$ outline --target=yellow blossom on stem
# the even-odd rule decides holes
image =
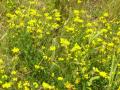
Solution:
[[[15,47],[12,49],[13,54],[14,53],[18,53],[20,51],[19,48]]]
[[[60,81],[64,80],[63,79],[63,77],[58,77],[57,79]]]
[[[2,87],[5,88],[9,88],[13,85],[12,84],[11,82],[7,82],[3,84]]]
[[[70,45],[70,43],[67,39],[63,38],[60,38],[60,41],[61,45],[66,47]]]
[[[102,71],[100,71],[99,74],[101,77],[106,78],[107,78],[107,73]]]
[[[56,47],[52,45],[51,47],[50,45],[50,51],[55,51],[56,49]]]

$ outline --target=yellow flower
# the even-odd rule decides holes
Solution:
[[[98,68],[94,67],[93,66],[93,70],[96,72],[99,72]]]
[[[14,81],[17,81],[17,78],[15,77],[11,79]]]
[[[84,22],[83,19],[78,18],[80,17],[75,17],[74,20],[74,22],[83,23]]]
[[[16,71],[12,71],[11,73],[12,75],[16,75],[17,72]]]
[[[2,79],[7,79],[8,77],[8,76],[4,74],[3,76],[2,74]]]
[[[23,85],[24,86],[30,86],[30,83],[27,81],[25,81]]]
[[[98,43],[99,42],[100,42],[104,41],[100,38],[97,38]]]
[[[86,24],[87,27],[91,27],[92,25],[93,24],[89,22]]]
[[[76,30],[72,27],[70,27],[66,26],[65,28],[67,32],[74,32]]]
[[[30,20],[28,21],[28,25],[33,26],[34,26],[34,24],[38,21],[35,19]]]
[[[67,81],[64,85],[66,88],[71,90],[73,87],[73,85]]]
[[[25,90],[30,90],[29,87],[25,86],[24,89]]]
[[[55,17],[60,17],[60,15],[61,17],[60,12],[56,11],[58,12],[55,12]]]
[[[39,28],[36,32],[41,34],[42,32],[41,28],[40,30]]]
[[[85,74],[84,77],[86,79],[90,78],[89,77],[88,74]]]
[[[104,78],[107,78],[107,73],[102,71],[98,73],[100,74],[99,75]]]
[[[57,79],[60,81],[64,80],[63,79],[63,77],[58,77]]]
[[[58,59],[59,61],[63,61],[65,59],[60,57]]]
[[[39,69],[41,67],[38,65],[34,65],[35,69]]]
[[[4,63],[2,59],[0,57],[0,65]]]
[[[53,77],[56,75],[53,73],[50,75]]]
[[[49,16],[49,13],[44,13],[44,16],[47,17]]]
[[[34,15],[32,16],[37,15],[37,11],[34,9],[30,9],[29,11],[30,15]]]
[[[56,49],[56,47],[52,45],[51,47],[50,45],[50,51],[55,51]]]
[[[9,88],[13,85],[12,84],[11,82],[7,82],[3,84],[2,87],[5,88]]]
[[[19,48],[15,47],[12,49],[13,54],[14,53],[18,53],[20,51]]]
[[[91,33],[95,31],[92,29],[88,29],[87,28],[86,33]]]
[[[119,32],[118,30],[117,35],[120,36],[120,31]]]
[[[113,47],[114,45],[114,43],[110,42],[112,43],[108,43],[108,45],[109,47]]]
[[[120,64],[116,65],[119,67],[120,67]]]
[[[42,85],[44,89],[53,89],[54,87],[45,82],[43,82]]]
[[[81,47],[76,43],[72,49],[71,51],[73,52],[81,49]]]
[[[61,45],[66,47],[70,45],[70,43],[67,39],[63,38],[60,38],[60,41]]]
[[[106,11],[103,15],[104,17],[108,17],[109,15],[108,11],[107,13]]]
[[[3,83],[0,79],[0,85]]]
[[[19,89],[22,88],[22,82],[20,80],[17,84],[17,85]]]
[[[52,20],[52,16],[49,16],[45,18],[48,20]]]
[[[78,77],[75,81],[76,84],[79,84],[80,83],[80,79]]]
[[[78,11],[80,10],[74,10],[73,13],[77,16],[78,16],[80,12]]]
[[[80,0],[78,0],[77,3],[79,4],[83,1]]]
[[[37,82],[33,82],[34,87],[36,88],[40,87],[39,86]]]
[[[52,25],[52,28],[57,29],[59,26],[59,24],[55,23]]]
[[[119,88],[116,90],[120,90],[120,85]]]

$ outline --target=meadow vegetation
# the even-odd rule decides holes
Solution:
[[[120,0],[1,0],[0,3],[0,90],[120,90],[120,19]]]

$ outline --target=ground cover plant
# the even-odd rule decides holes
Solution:
[[[120,31],[119,8],[120,0],[113,1],[115,0],[1,0],[0,3],[0,90],[120,90]]]

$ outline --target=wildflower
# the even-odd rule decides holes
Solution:
[[[22,82],[20,80],[17,84],[17,85],[19,89],[22,88]]]
[[[99,72],[98,68],[94,67],[93,66],[93,70],[96,72]]]
[[[4,73],[5,72],[3,68],[2,70],[0,67],[0,73]]]
[[[59,26],[59,24],[55,23],[52,25],[52,28],[57,29]]]
[[[30,90],[29,87],[25,86],[24,89],[25,90]]]
[[[75,81],[76,84],[79,84],[80,83],[80,79],[78,77]]]
[[[24,26],[24,22],[22,20],[19,24],[19,27],[23,27]]]
[[[9,88],[13,85],[12,84],[11,82],[7,82],[3,84],[2,87],[5,88]]]
[[[0,79],[0,85],[3,83]]]
[[[86,33],[92,33],[93,31],[93,29],[88,29],[87,28]]]
[[[100,42],[104,41],[100,38],[97,38],[98,43],[99,42]]]
[[[54,19],[56,19],[56,21],[60,21],[61,19],[62,18],[58,17]]]
[[[92,25],[92,23],[87,23],[86,25],[87,27],[91,27]]]
[[[60,15],[61,17],[60,12],[56,11],[58,12],[55,12],[55,17],[60,17]]]
[[[30,9],[29,11],[30,15],[34,15],[33,16],[37,14],[37,11],[34,9]]]
[[[67,32],[74,32],[76,30],[72,27],[70,27],[66,26],[65,28]]]
[[[107,73],[102,71],[98,73],[100,74],[99,75],[104,78],[108,77],[107,76]]]
[[[60,41],[61,45],[66,47],[70,45],[70,43],[67,39],[63,38],[60,38]]]
[[[38,65],[34,65],[35,69],[39,69],[41,67]]]
[[[56,75],[53,73],[50,75],[53,77]]]
[[[108,45],[109,47],[113,47],[114,45],[114,43],[110,42],[112,43],[108,43]]]
[[[44,89],[53,89],[54,87],[45,82],[43,82],[42,85]]]
[[[35,19],[30,20],[28,21],[28,25],[33,26],[34,26],[34,24],[38,21]]]
[[[49,13],[44,13],[44,16],[47,17],[49,16]]]
[[[109,15],[110,14],[106,12],[103,14],[104,17],[108,17]]]
[[[101,29],[101,33],[105,33],[109,30],[106,29]]]
[[[86,75],[85,73],[84,78],[87,79],[89,78],[87,73]]]
[[[11,79],[14,81],[17,81],[17,78],[15,77]]]
[[[12,71],[11,73],[12,75],[16,75],[17,72],[16,71]]]
[[[55,51],[56,49],[56,47],[52,45],[51,47],[50,45],[50,51]]]
[[[63,61],[65,59],[60,57],[58,59],[59,61]]]
[[[66,88],[71,90],[73,87],[73,85],[67,81],[64,85]]]
[[[39,86],[37,82],[33,82],[33,86],[36,88],[40,87]]]
[[[76,16],[78,16],[80,12],[78,11],[80,10],[75,10],[73,11]]]
[[[71,51],[73,52],[81,49],[81,47],[76,43],[72,49]]]
[[[120,31],[119,32],[118,30],[117,35],[120,36]]]
[[[14,53],[18,53],[19,52],[19,48],[15,47],[12,49],[13,54]]]
[[[27,81],[26,80],[23,84],[23,86],[30,86],[30,83]]]
[[[2,74],[2,79],[7,79],[8,77],[8,76],[4,74],[3,76]]]
[[[4,63],[2,59],[0,57],[0,65]]]
[[[57,79],[60,81],[64,80],[63,79],[63,77],[58,77]]]
[[[84,21],[78,17],[75,17],[74,20],[74,22],[83,23]]]
[[[42,31],[43,30],[39,29],[35,32],[40,33],[42,33]]]
[[[77,3],[79,4],[83,1],[80,0],[78,0]]]
[[[15,12],[17,15],[21,15],[22,13],[20,9],[20,8],[15,11]]]
[[[45,18],[48,20],[52,20],[52,16],[49,16]]]
[[[120,67],[120,64],[116,65],[119,67]]]

